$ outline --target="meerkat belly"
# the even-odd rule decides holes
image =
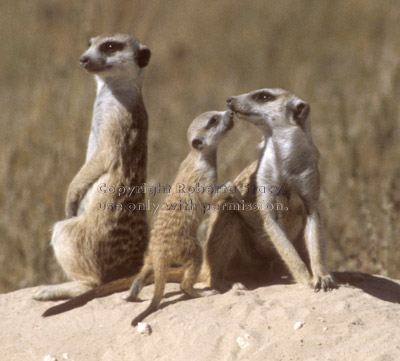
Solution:
[[[289,240],[293,243],[297,241],[304,229],[306,220],[304,214],[305,216],[305,208],[304,203],[300,197],[296,194],[291,194],[288,200],[287,210],[283,214],[283,226]]]
[[[279,194],[274,194],[260,195],[263,200],[268,196],[273,197],[275,203],[280,205],[280,209],[276,211],[282,214],[282,225],[286,232],[289,239],[294,242],[302,231],[304,227],[304,203],[297,193],[296,188],[297,178],[293,176],[293,173],[298,171],[297,165],[293,160],[293,149],[287,145],[281,146],[277,146],[277,144],[267,140],[257,173],[257,185],[262,185],[275,186],[279,190]],[[303,168],[303,172],[307,172],[307,170]]]
[[[108,282],[115,279],[136,273],[144,263],[142,259],[148,242],[148,229],[144,193],[137,194],[131,199],[116,177],[111,174],[106,173],[95,182],[87,194],[85,211],[89,216],[85,219],[91,223],[86,236],[91,245],[95,257],[94,261],[97,265],[102,282]]]

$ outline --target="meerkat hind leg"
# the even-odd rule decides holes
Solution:
[[[67,282],[69,283],[57,284],[59,285],[48,286],[38,291],[33,297],[35,300],[40,301],[57,300],[68,299],[76,297],[92,289],[93,287],[88,285],[84,285],[80,283],[76,282]]]
[[[216,289],[208,290],[199,290],[194,288],[193,286],[196,282],[198,278],[200,273],[203,260],[202,250],[200,245],[198,245],[196,241],[195,245],[195,249],[193,249],[192,254],[183,266],[185,270],[183,278],[181,284],[181,290],[188,296],[192,298],[214,295],[219,293]]]
[[[199,290],[194,288],[193,286],[198,276],[201,268],[192,261],[185,265],[185,273],[181,285],[181,289],[185,294],[191,298],[203,297],[218,294],[220,293],[214,289],[208,290]]]
[[[231,274],[230,266],[236,257],[243,259],[245,264],[251,265],[252,260],[247,250],[246,236],[252,231],[244,227],[242,219],[236,212],[226,211],[220,213],[210,226],[210,233],[208,234],[206,248],[206,258],[209,271],[209,283],[211,288],[223,293],[232,289],[232,288],[245,290],[247,288],[241,283],[227,279]]]

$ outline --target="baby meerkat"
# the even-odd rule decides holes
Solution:
[[[261,154],[254,176],[257,186],[274,186],[282,191],[278,193],[274,192],[259,192],[256,196],[260,209],[261,221],[267,237],[257,237],[256,241],[264,243],[269,239],[297,282],[302,284],[313,285],[316,290],[322,289],[326,290],[336,287],[335,282],[325,267],[324,252],[325,243],[321,233],[321,222],[319,209],[320,179],[318,167],[319,152],[314,143],[312,138],[309,118],[310,108],[308,104],[290,92],[279,89],[263,89],[228,98],[227,103],[228,107],[233,110],[237,117],[245,120],[257,126],[263,131],[264,137]],[[300,219],[303,223],[301,227],[296,226],[297,232],[301,231],[307,248],[313,278],[311,279],[307,266],[302,260],[291,241],[298,238],[287,225],[297,223]],[[273,204],[280,203],[287,207],[287,212],[275,210]],[[270,246],[260,244],[259,248]],[[246,210],[243,214],[246,218]]]
[[[58,261],[67,275],[76,282],[46,287],[33,297],[38,300],[49,300],[75,297],[102,284],[137,272],[143,264],[143,255],[148,243],[148,229],[145,209],[127,209],[127,205],[144,203],[145,193],[135,192],[131,194],[112,192],[105,194],[97,189],[103,184],[115,189],[133,186],[140,186],[146,182],[147,142],[148,119],[141,92],[144,70],[150,60],[150,50],[132,36],[121,34],[105,34],[91,39],[88,50],[79,59],[82,67],[90,73],[95,75],[97,91],[87,152],[86,161],[69,186],[66,204],[66,220],[55,223],[51,243]],[[99,203],[114,206],[105,210],[99,209]]]
[[[192,150],[181,165],[176,178],[162,208],[159,212],[152,231],[148,250],[145,259],[144,265],[125,299],[129,301],[136,301],[139,293],[148,278],[154,273],[155,290],[153,298],[148,308],[134,319],[131,324],[135,325],[157,309],[164,292],[168,269],[173,263],[182,265],[184,270],[181,286],[182,291],[191,297],[197,297],[215,294],[215,290],[201,291],[193,288],[201,269],[203,256],[201,247],[196,237],[196,233],[203,216],[206,204],[213,204],[226,195],[225,187],[216,187],[217,177],[217,154],[218,144],[233,126],[233,112],[229,110],[224,112],[206,112],[194,119],[188,130],[188,140]],[[182,186],[200,190],[192,193],[180,192]],[[208,186],[213,188],[216,192],[207,191]],[[230,182],[224,186],[233,186]]]

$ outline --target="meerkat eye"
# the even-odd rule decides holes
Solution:
[[[106,54],[111,54],[122,50],[125,46],[125,44],[120,42],[112,41],[107,41],[100,46],[100,51]]]
[[[213,116],[208,122],[206,128],[207,129],[209,129],[214,126],[218,123],[219,117],[217,116]]]
[[[275,96],[268,92],[264,91],[263,92],[257,93],[253,96],[253,99],[256,101],[260,103],[263,103],[275,100],[276,98]]]

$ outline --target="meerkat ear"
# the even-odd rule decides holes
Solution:
[[[200,150],[204,148],[203,139],[204,138],[199,137],[195,137],[192,141],[192,147],[198,150]]]
[[[293,116],[294,121],[299,125],[303,127],[310,113],[310,106],[306,103],[302,101],[296,104],[297,105],[292,104],[291,108]]]
[[[136,59],[137,59],[137,62],[140,68],[143,68],[147,66],[149,62],[151,55],[149,48],[143,45],[140,45]]]

